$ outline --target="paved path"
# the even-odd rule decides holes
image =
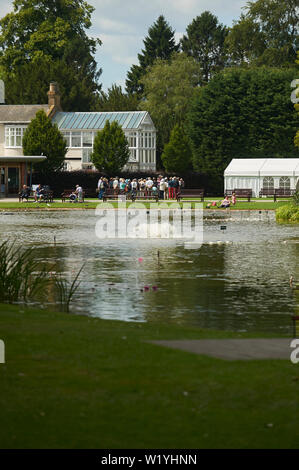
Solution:
[[[290,346],[292,338],[283,339],[277,338],[279,339],[229,339],[207,340],[173,340],[151,341],[151,343],[175,349],[179,349],[197,354],[211,356],[217,358],[231,360],[245,360],[268,359],[286,359],[290,360],[290,355],[293,350]]]

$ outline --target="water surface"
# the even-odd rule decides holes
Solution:
[[[211,212],[204,223],[204,245],[198,250],[186,250],[181,240],[120,240],[98,239],[95,234],[96,217],[93,211],[60,212],[39,211],[19,213],[0,213],[0,239],[10,239],[21,245],[34,247],[36,257],[42,261],[55,265],[55,270],[63,272],[68,278],[72,278],[84,262],[85,264],[81,277],[81,285],[72,308],[73,312],[103,318],[142,322],[156,320],[213,328],[240,331],[290,331],[290,316],[296,312],[296,302],[294,292],[289,285],[290,275],[296,276],[298,260],[298,226],[276,225],[272,212],[262,213],[245,211],[241,214],[222,214],[222,220],[217,220]],[[226,231],[219,229],[225,223]]]

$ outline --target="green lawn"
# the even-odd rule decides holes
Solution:
[[[73,203],[67,202],[63,203],[57,200],[50,204],[29,202],[28,203],[10,202],[0,202],[0,211],[9,209],[10,210],[38,210],[42,209],[46,210],[53,209],[79,209],[83,210],[88,209],[94,209],[98,206],[99,202],[97,199],[91,199],[87,202],[81,203]],[[288,202],[281,200],[275,203],[269,199],[268,201],[262,200],[253,200],[249,203],[246,201],[238,201],[236,205],[230,208],[230,210],[250,209],[251,210],[274,210]],[[144,204],[146,208],[155,207],[156,203],[154,202],[150,203],[143,201],[139,201]],[[219,204],[220,198],[209,199],[209,198],[204,201],[204,209],[208,203],[214,200]],[[117,207],[118,202],[112,201],[108,201],[113,207]],[[195,203],[201,201],[198,199],[193,199],[191,203],[193,209]],[[168,203],[170,208],[173,206],[173,202],[161,201],[160,202]],[[221,211],[225,209],[210,208],[213,209]],[[127,202],[127,207],[132,203]],[[183,206],[181,202],[179,206]]]
[[[6,344],[6,364],[0,364],[1,391],[0,398],[0,448],[7,448],[208,448],[298,448],[298,422],[299,366],[285,360],[241,361],[226,361],[157,346],[144,342],[150,339],[169,339],[247,337],[255,335],[211,331],[172,325],[118,322],[0,305],[0,337]]]

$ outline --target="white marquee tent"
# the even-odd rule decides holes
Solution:
[[[261,189],[283,188],[284,189],[296,189],[299,185],[299,158],[261,158],[259,159],[233,159],[224,172],[224,184],[225,190],[242,189],[252,189],[253,197],[258,197]]]

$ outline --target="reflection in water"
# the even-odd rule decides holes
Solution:
[[[74,312],[105,318],[129,321],[148,321],[159,320],[220,329],[274,331],[291,331],[290,315],[295,314],[296,302],[294,292],[289,285],[290,274],[296,276],[298,253],[297,226],[279,226],[269,217],[258,218],[257,214],[251,221],[249,216],[225,221],[228,230],[220,231],[220,221],[206,220],[204,227],[204,244],[199,250],[186,250],[182,241],[164,240],[100,240],[95,237],[94,229],[97,219],[92,212],[46,212],[10,214],[0,214],[0,239],[16,239],[17,243],[36,246],[35,255],[43,262],[55,263],[58,270],[73,278],[84,261],[85,266],[81,279],[81,285],[72,308]]]

